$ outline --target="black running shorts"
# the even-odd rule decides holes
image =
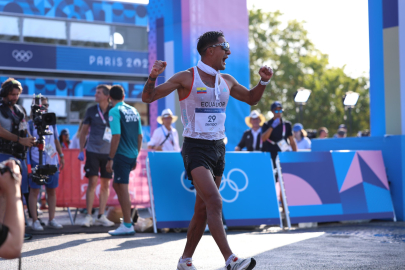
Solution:
[[[212,141],[208,140],[196,139],[185,137],[182,149],[182,155],[184,164],[188,177],[188,179],[192,181],[192,176],[191,171],[198,167],[204,167],[210,171],[215,180],[215,176],[222,176],[225,166],[225,145],[223,140],[216,140]]]
[[[103,178],[111,179],[112,177],[112,173],[108,173],[106,170],[106,166],[108,161],[108,154],[102,154],[91,152],[86,151],[86,161],[84,169],[85,171],[85,175],[88,179],[91,176],[98,176],[100,171],[100,177]]]

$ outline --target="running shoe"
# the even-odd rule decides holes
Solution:
[[[115,223],[107,219],[105,215],[103,213],[99,219],[95,219],[94,224],[95,225],[99,226],[110,227],[115,225]]]
[[[30,234],[25,233],[24,236],[24,240],[31,240],[32,239],[32,235]]]
[[[235,256],[232,260],[230,264],[226,267],[224,268],[227,270],[250,270],[254,268],[256,264],[256,260],[252,257],[253,258],[243,259],[239,259],[239,258]]]
[[[83,227],[91,227],[89,226],[93,225],[93,219],[91,215],[86,215],[86,216],[82,224]]]
[[[48,227],[55,229],[62,229],[63,227],[62,225],[58,223],[53,219],[54,220],[52,220],[48,222]]]
[[[110,230],[108,233],[113,236],[120,236],[129,235],[133,235],[136,233],[132,224],[130,228],[127,228],[122,222],[119,227],[115,230]]]
[[[32,227],[32,230],[38,231],[42,231],[44,230],[42,226],[41,225],[39,220],[34,221],[36,222],[32,222],[31,229]]]
[[[192,263],[192,261],[190,260],[183,263],[180,263],[180,259],[177,266],[177,270],[197,270]]]

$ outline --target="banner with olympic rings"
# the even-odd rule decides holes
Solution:
[[[280,224],[280,216],[272,165],[269,153],[235,152],[227,152],[225,169],[219,190],[223,200],[223,215],[227,226],[248,226]],[[183,228],[188,226],[193,215],[196,195],[196,191],[190,180],[186,178],[182,157],[179,152],[149,152],[148,155],[150,168],[157,228]]]

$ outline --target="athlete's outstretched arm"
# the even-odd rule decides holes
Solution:
[[[181,82],[182,72],[177,73],[167,81],[159,86],[155,87],[156,79],[160,73],[161,74],[164,71],[167,64],[165,61],[156,61],[152,68],[151,72],[147,81],[145,84],[142,95],[142,101],[146,103],[150,103],[156,100],[164,97],[168,95],[172,92],[177,89],[181,86]]]
[[[230,95],[233,97],[250,105],[256,105],[261,98],[266,87],[259,82],[255,87],[250,90],[243,86],[238,83],[235,78],[227,74],[224,74],[223,77],[230,83],[229,88],[230,86]],[[261,77],[261,81],[267,82],[273,77],[273,71],[270,67],[264,66],[260,68],[259,73]]]

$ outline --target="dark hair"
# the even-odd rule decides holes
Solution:
[[[95,88],[98,89],[102,89],[104,95],[109,96],[109,94],[111,87],[110,85],[102,84],[99,85]]]
[[[125,94],[125,92],[122,86],[120,85],[113,85],[110,90],[109,96],[110,94],[111,99],[118,100],[122,100],[124,98]]]
[[[2,83],[1,88],[1,92],[0,92],[2,97],[7,97],[13,89],[17,88],[18,90],[19,88],[19,93],[21,94],[23,89],[22,88],[21,83],[13,78],[10,77],[5,81]]]
[[[59,137],[59,141],[62,147],[63,147],[63,135],[69,135],[69,133],[67,129],[63,129],[60,134]],[[68,138],[67,143],[69,145],[70,145],[70,141]]]
[[[210,31],[203,34],[198,38],[197,49],[197,50],[202,57],[205,52],[206,48],[209,46],[214,45],[218,42],[218,38],[220,37],[224,37],[224,35],[222,31]]]

